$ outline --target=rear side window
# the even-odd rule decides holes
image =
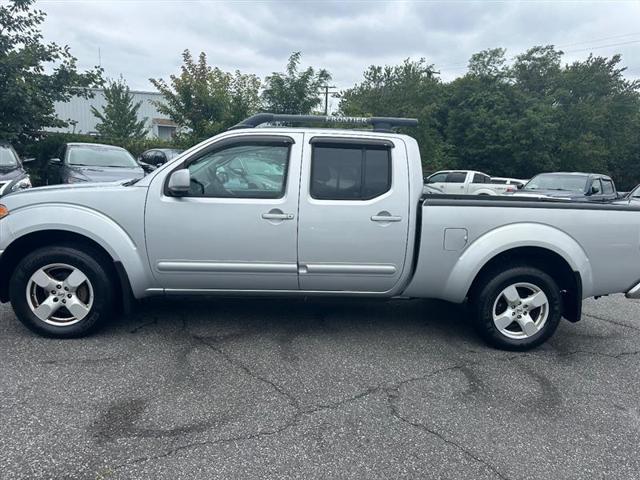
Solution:
[[[446,179],[446,183],[464,183],[466,179],[467,174],[464,172],[452,172],[448,174]]]
[[[491,179],[490,183],[495,184],[507,184],[508,182],[507,180],[495,179]]]
[[[606,194],[612,194],[614,193],[614,189],[612,181],[603,179],[602,181],[603,189],[603,193]]]
[[[491,183],[491,178],[483,174],[475,173],[473,177],[473,179],[472,183],[477,184],[486,184]]]
[[[366,200],[374,198],[383,194],[391,188],[391,156],[389,147],[369,145],[318,144],[313,147],[311,167],[311,180],[310,193],[313,198],[324,200]]]

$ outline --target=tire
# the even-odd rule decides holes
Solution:
[[[114,285],[108,269],[106,261],[101,261],[101,254],[83,246],[51,246],[36,250],[26,256],[16,267],[10,280],[9,291],[12,306],[19,320],[32,331],[43,336],[61,338],[73,338],[85,336],[93,332],[111,317],[114,303]]]
[[[550,338],[558,327],[562,314],[562,301],[560,289],[555,281],[551,276],[539,269],[525,265],[511,265],[483,276],[480,280],[472,301],[475,318],[475,326],[481,337],[490,345],[500,349],[522,351],[537,347]]]

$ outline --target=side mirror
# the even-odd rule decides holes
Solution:
[[[524,184],[517,184],[517,189],[520,190],[524,188]]]
[[[48,163],[51,165],[61,165],[62,163],[61,159],[57,158],[51,158]]]
[[[173,172],[170,177],[168,187],[169,191],[174,195],[181,196],[189,192],[191,183],[190,178],[190,173],[188,169],[181,169]]]
[[[589,195],[595,195],[600,193],[600,189],[596,186],[592,186],[588,194]]]

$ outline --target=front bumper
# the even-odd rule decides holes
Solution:
[[[639,283],[626,293],[626,297],[628,298],[635,299],[639,299],[640,297],[640,283]]]

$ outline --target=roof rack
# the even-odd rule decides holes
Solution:
[[[373,126],[374,131],[388,132],[395,127],[414,127],[418,125],[418,120],[414,118],[372,117],[353,117],[331,116],[309,115],[275,114],[271,113],[258,113],[229,128],[229,130],[248,128],[253,128],[266,123],[280,122],[293,123],[318,123],[341,124],[368,125]]]

